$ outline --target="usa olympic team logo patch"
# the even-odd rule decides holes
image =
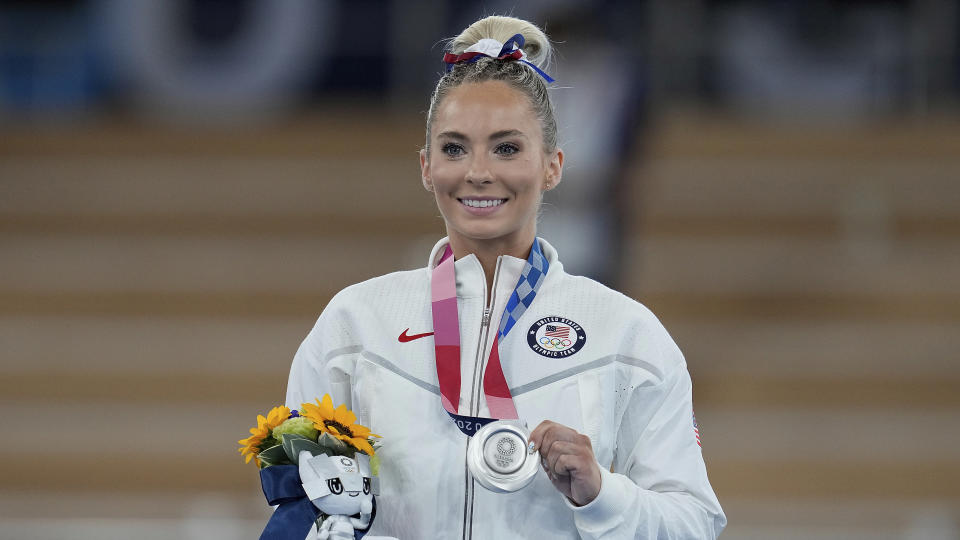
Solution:
[[[532,350],[543,356],[551,358],[563,358],[574,354],[584,346],[586,339],[586,335],[582,327],[574,321],[561,317],[550,316],[540,319],[533,324],[528,331],[527,338],[528,344]]]

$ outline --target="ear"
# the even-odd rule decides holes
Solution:
[[[564,158],[564,152],[559,148],[554,151],[552,155],[548,156],[548,160],[546,168],[546,172],[543,191],[554,189],[559,184],[562,179],[562,173]]]
[[[433,192],[433,185],[432,180],[430,177],[430,165],[426,148],[420,150],[419,154],[422,182],[425,189],[430,192]]]
[[[336,477],[339,472],[330,464],[329,457],[324,454],[316,456],[311,456],[309,451],[305,450],[300,453],[298,469],[302,484],[304,490],[311,501],[324,497],[330,494],[327,479],[331,477]]]
[[[360,472],[361,476],[369,477],[371,476],[370,463],[370,457],[366,454],[360,452],[356,452],[354,457],[358,464],[358,468]]]

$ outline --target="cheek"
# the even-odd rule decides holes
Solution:
[[[431,165],[431,178],[434,185],[442,187],[449,187],[458,183],[458,178],[463,178],[455,163],[436,161]]]
[[[532,160],[524,162],[515,162],[511,166],[505,167],[499,176],[506,185],[510,186],[513,191],[524,194],[531,192],[540,192],[544,176],[543,170],[538,167],[538,163]]]

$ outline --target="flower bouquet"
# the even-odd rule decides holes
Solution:
[[[253,459],[260,470],[261,484],[268,503],[277,507],[261,535],[261,540],[303,540],[312,527],[316,524],[319,539],[362,538],[375,517],[375,495],[379,490],[379,460],[376,455],[379,435],[374,434],[366,427],[356,423],[356,415],[342,404],[335,409],[329,395],[324,395],[322,401],[302,404],[300,410],[292,410],[285,406],[274,407],[266,416],[258,415],[256,427],[250,429],[251,436],[241,440],[239,451],[249,463]]]

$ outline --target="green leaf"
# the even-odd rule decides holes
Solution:
[[[339,455],[352,456],[356,450],[351,446],[341,440],[334,437],[327,433],[322,433],[317,441],[320,446],[325,448],[328,455]]]
[[[282,445],[275,445],[260,452],[257,456],[261,462],[261,468],[275,465],[292,464],[287,455]]]
[[[295,464],[299,465],[299,455],[301,451],[306,450],[314,456],[321,454],[329,454],[324,448],[308,438],[293,434],[282,434],[283,442],[282,447],[287,457]]]

